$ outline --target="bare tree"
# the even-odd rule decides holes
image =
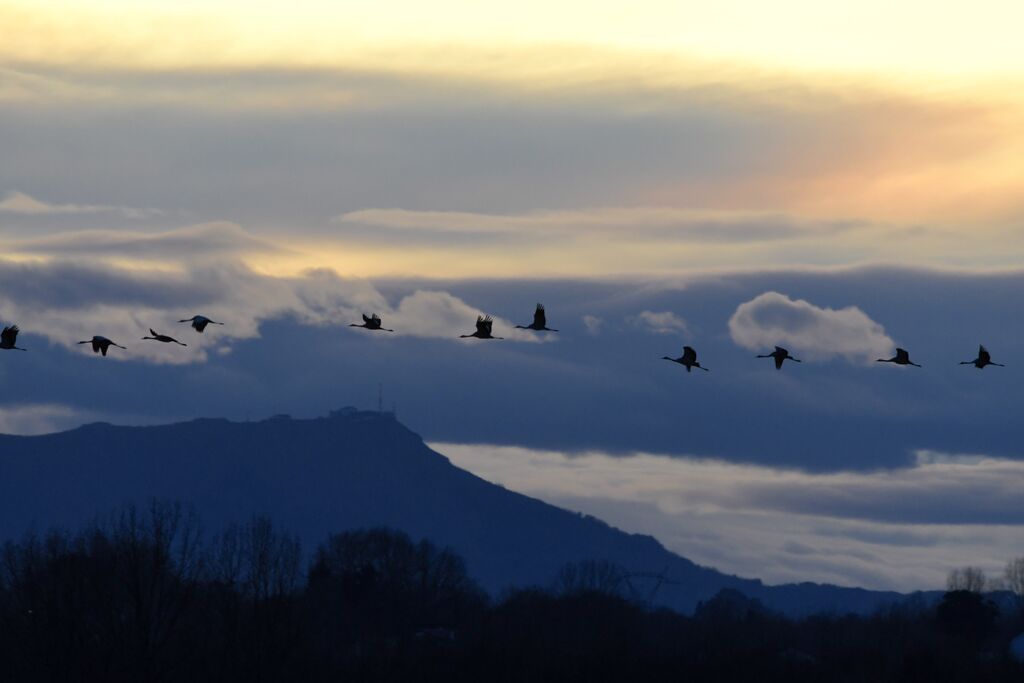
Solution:
[[[961,568],[955,569],[950,572],[947,581],[947,591],[965,591],[975,593],[981,593],[987,588],[987,580],[983,568],[968,566]]]
[[[623,597],[626,593],[628,577],[626,571],[617,564],[604,560],[586,560],[577,562],[570,562],[563,565],[556,576],[553,588],[555,593],[559,595],[570,595],[585,592],[595,592]]]
[[[1024,603],[1024,557],[1019,557],[1010,560],[1007,564],[1004,573],[1004,585],[1005,589],[1011,591],[1017,598],[1018,602]]]

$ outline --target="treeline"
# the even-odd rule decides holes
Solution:
[[[490,600],[468,576],[464,562],[453,552],[384,528],[331,535],[307,560],[296,538],[260,518],[204,539],[197,518],[176,504],[157,502],[143,510],[130,507],[77,533],[53,532],[6,543],[0,553],[0,681],[204,682],[317,681],[574,681],[629,680],[662,681],[956,681],[1020,680],[1024,669],[1008,656],[1008,643],[1024,626],[1019,609],[999,609],[977,591],[952,589],[937,606],[905,604],[866,618],[847,616],[788,620],[733,591],[724,591],[689,616],[647,607],[628,590],[628,575],[610,563],[586,562],[566,566],[547,587],[514,591]]]

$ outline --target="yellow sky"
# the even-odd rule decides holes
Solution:
[[[182,104],[255,110],[371,107],[416,110],[416,97],[453,97],[436,86],[471,78],[473,98],[499,93],[513,103],[550,101],[570,93],[585,101],[577,110],[602,109],[615,121],[633,120],[638,131],[648,111],[691,113],[702,107],[746,133],[747,161],[728,173],[667,172],[640,184],[623,172],[621,205],[735,212],[772,212],[802,221],[855,221],[873,227],[828,238],[828,248],[809,235],[794,262],[817,264],[886,261],[1006,266],[1011,256],[994,245],[1012,243],[1015,254],[1024,202],[1024,43],[1017,34],[1024,23],[1024,3],[979,0],[969,3],[875,0],[853,2],[702,0],[523,0],[501,3],[472,0],[294,0],[282,2],[207,0],[144,2],[137,0],[0,0],[0,100],[65,107],[68,99]],[[383,263],[399,274],[519,273],[528,260],[538,274],[576,270],[531,248],[434,245],[417,248],[322,242],[320,235],[307,239],[307,254],[257,258],[260,269],[282,273],[326,262],[346,273],[379,274]],[[574,234],[562,240],[580,256],[578,274],[765,265],[785,257],[762,244],[676,242],[610,247]],[[402,75],[429,75],[418,88],[396,83],[362,88],[360,68]],[[295,74],[263,85],[217,77],[232,70],[293,69]],[[323,211],[323,220],[341,210],[406,208],[404,196],[380,204],[333,206]],[[301,74],[355,70],[351,81],[302,80]],[[178,70],[215,74],[212,82],[174,78]],[[517,221],[476,211],[471,222]],[[136,79],[133,70],[159,72],[168,79]],[[723,142],[707,153],[733,157]],[[541,97],[524,96],[525,89],[545,90]],[[465,211],[455,199],[442,209]],[[690,135],[663,126],[664,135]],[[571,208],[608,210],[596,204]],[[233,214],[206,217],[235,220]]]
[[[416,47],[460,46],[501,51],[522,46],[581,45],[630,51],[651,51],[775,68],[914,76],[930,79],[1014,78],[1024,72],[1024,43],[1018,36],[1024,20],[1024,3],[996,0],[950,3],[927,2],[923,0],[836,2],[808,0],[775,0],[771,3],[736,0],[521,0],[497,3],[477,0],[383,1],[293,0],[287,3],[234,0],[176,0],[172,2],[139,2],[135,0],[8,0],[0,3],[0,17],[5,28],[0,54],[12,59],[186,64],[221,63],[337,63],[373,57],[401,61],[404,54],[416,55]]]

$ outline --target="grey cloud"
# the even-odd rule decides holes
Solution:
[[[685,320],[669,310],[660,312],[645,310],[628,319],[632,324],[657,334],[677,334],[687,338],[691,336],[688,326]]]
[[[140,359],[173,364],[204,362],[210,353],[227,354],[235,341],[259,337],[261,322],[288,316],[301,324],[317,326],[344,325],[361,319],[361,313],[380,312],[397,329],[396,336],[432,337],[451,339],[472,331],[477,316],[486,313],[447,292],[421,289],[400,297],[395,307],[369,281],[342,277],[327,269],[312,270],[296,277],[276,277],[255,272],[234,257],[254,247],[272,249],[233,224],[200,225],[155,235],[67,234],[19,245],[24,252],[36,254],[48,250],[60,257],[47,261],[13,261],[0,259],[0,317],[18,323],[26,334],[40,334],[52,342],[85,352],[76,342],[100,333],[130,347],[129,352],[115,356],[121,360]],[[207,334],[189,337],[190,353],[160,344],[138,344],[140,335],[151,327],[165,333],[191,333],[177,322],[199,312],[227,324]],[[542,340],[495,315],[495,333],[511,341],[534,342]],[[125,267],[105,262],[116,255],[152,258],[142,267]]]
[[[596,235],[627,240],[633,242],[644,240],[667,240],[717,243],[722,242],[768,241],[835,233],[857,227],[857,222],[810,222],[783,215],[745,212],[705,211],[666,207],[606,207],[583,210],[539,211],[521,214],[493,214],[447,211],[414,211],[399,209],[365,209],[336,216],[333,220],[337,224],[386,228],[414,235],[418,232],[464,235],[468,236],[499,235],[522,236],[537,235],[551,236]]]
[[[855,473],[810,474],[786,469],[736,465],[718,461],[639,454],[629,457],[614,457],[598,452],[571,455],[561,452],[481,445],[435,444],[458,465],[516,490],[602,517],[628,530],[651,533],[685,556],[742,574],[763,576],[772,581],[797,580],[835,581],[847,585],[910,589],[941,585],[950,567],[979,562],[998,569],[1005,559],[1017,555],[1022,537],[1019,525],[1020,494],[1002,498],[995,505],[978,501],[980,488],[999,491],[1020,490],[1024,484],[1024,462],[991,458],[935,464],[925,462],[899,470]],[[858,505],[839,508],[828,500],[858,500]],[[932,504],[938,495],[945,501],[943,511]],[[891,512],[879,514],[869,511],[875,507]],[[765,489],[773,491],[769,498],[758,494]]]
[[[73,214],[108,213],[117,213],[127,218],[139,219],[162,214],[159,209],[69,203],[63,204],[49,203],[39,200],[21,192],[14,191],[7,194],[0,202],[0,212],[28,215],[50,215]]]
[[[588,334],[595,336],[599,335],[604,324],[604,321],[599,317],[587,314],[582,317],[582,321]]]
[[[143,233],[120,230],[81,230],[32,239],[15,240],[6,244],[7,250],[28,254],[71,256],[85,256],[107,258],[113,256],[143,258],[166,261],[239,256],[251,253],[289,253],[286,248],[255,237],[236,224],[228,222],[215,222],[184,227],[158,233]]]

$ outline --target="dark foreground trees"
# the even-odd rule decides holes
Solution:
[[[0,681],[188,681],[620,681],[974,681],[1021,680],[1024,670],[1006,656],[1008,641],[1024,628],[1016,609],[1000,614],[994,603],[975,592],[950,591],[938,605],[904,605],[870,617],[819,617],[798,621],[787,620],[740,593],[724,591],[689,616],[645,606],[622,569],[601,561],[569,565],[552,578],[551,588],[519,590],[490,601],[470,579],[463,561],[453,552],[384,528],[330,536],[306,561],[298,541],[263,518],[203,539],[197,519],[178,505],[157,502],[144,509],[128,508],[78,533],[54,532],[7,543],[0,553]]]

